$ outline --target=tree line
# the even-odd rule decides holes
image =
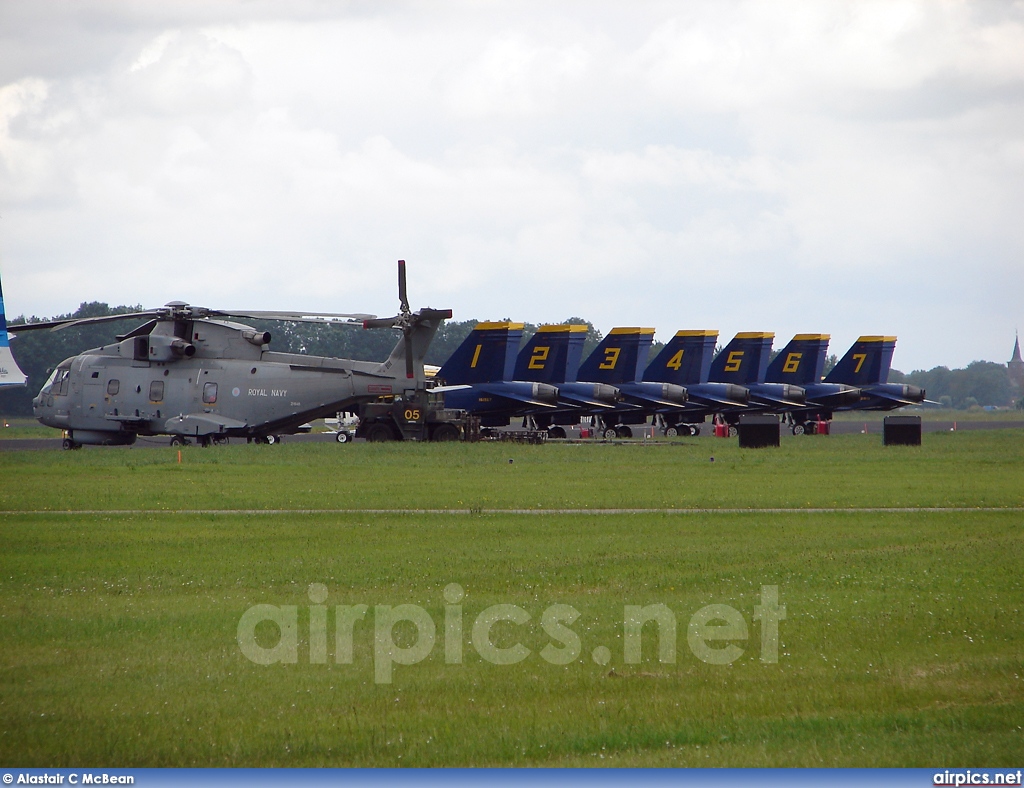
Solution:
[[[0,391],[0,413],[7,415],[31,415],[31,400],[60,362],[85,350],[115,342],[118,335],[128,333],[140,323],[136,317],[102,324],[71,327],[55,331],[36,331],[17,334],[17,323],[119,315],[142,311],[143,307],[123,305],[111,307],[101,302],[82,303],[75,312],[50,318],[17,318],[9,324],[10,331],[18,336],[11,344],[16,360],[28,378],[27,386]],[[246,320],[247,324],[272,334],[271,348],[275,351],[347,358],[369,361],[385,359],[398,340],[398,332],[385,330],[364,330],[358,327],[299,322]],[[906,382],[925,388],[930,399],[954,408],[1011,405],[1014,393],[1005,365],[976,360],[963,369],[940,367],[908,373],[892,370],[889,382]],[[446,321],[440,327],[425,358],[426,364],[441,365],[467,337],[478,321],[472,320]],[[561,322],[586,325],[588,329],[584,345],[584,358],[601,342],[602,334],[590,322],[576,316]],[[524,329],[524,342],[536,332],[537,325],[526,323]],[[664,345],[656,341],[651,348],[649,358],[653,358]],[[826,367],[826,372],[836,363],[836,356],[830,355]],[[1023,395],[1018,401],[1018,407],[1024,407]]]
[[[9,322],[9,332],[15,335],[11,348],[17,362],[28,378],[27,385],[0,391],[0,414],[15,416],[31,415],[31,401],[59,363],[86,350],[117,342],[117,336],[127,333],[139,325],[139,318],[127,318],[123,321],[63,328],[57,331],[41,330],[17,334],[17,324],[118,315],[144,311],[142,306],[121,305],[112,307],[102,302],[83,303],[73,313],[58,315],[52,318],[20,317]],[[387,358],[401,335],[395,330],[364,330],[360,327],[290,321],[246,320],[246,324],[272,334],[271,349],[280,352],[336,357],[367,361],[381,361]],[[425,363],[441,366],[480,321],[472,319],[463,321],[445,321],[438,330],[425,358]],[[589,353],[602,339],[601,333],[588,321],[573,316],[564,322],[588,325],[583,354]],[[537,329],[537,325],[525,324],[524,335],[528,339]]]
[[[936,401],[949,408],[966,409],[977,406],[1005,406],[1013,404],[1014,395],[1019,396],[1016,402],[1017,408],[1024,409],[1024,392],[1015,392],[1011,383],[1006,365],[987,361],[973,361],[964,368],[956,369],[940,366],[927,370],[916,370],[905,374],[897,370],[891,370],[889,382],[913,384],[925,389],[929,400]]]

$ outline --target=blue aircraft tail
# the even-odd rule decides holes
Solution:
[[[10,349],[3,299],[2,290],[0,288],[0,387],[17,386],[25,385],[27,378],[17,364]]]
[[[582,364],[577,374],[578,380],[615,385],[640,381],[642,373],[655,332],[653,328],[625,327],[613,328],[600,344]]]
[[[450,385],[475,384],[511,380],[524,324],[508,322],[480,322],[439,370],[437,376]]]
[[[556,414],[553,418],[556,424],[579,423],[580,408],[602,410],[612,409],[621,399],[619,388],[592,381],[578,383],[577,378],[587,331],[587,325],[560,324],[541,326],[519,354],[515,369],[515,379],[557,387],[559,404],[570,411],[571,415],[566,419],[564,413]]]
[[[766,332],[740,332],[733,339],[713,360],[710,368],[709,379],[715,382],[730,383],[743,386],[764,382],[774,337],[774,333]]]
[[[583,346],[588,326],[580,325],[560,324],[562,325],[542,325],[518,354],[513,376],[517,380],[539,382],[557,385],[567,382],[575,381],[582,357]]]
[[[785,383],[804,387],[821,382],[830,338],[828,334],[797,334],[787,345],[768,365],[765,381],[772,383]]]
[[[859,387],[886,383],[889,373],[896,342],[896,336],[861,336],[825,378],[826,383],[842,383]]]
[[[687,386],[692,386],[707,382],[719,332],[699,330],[693,331],[679,330],[645,369],[643,376],[643,381],[664,382]]]

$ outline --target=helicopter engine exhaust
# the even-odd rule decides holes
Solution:
[[[176,339],[171,344],[172,351],[175,355],[190,358],[195,355],[196,349],[194,345],[181,339]]]
[[[246,330],[242,332],[242,336],[249,342],[254,345],[259,346],[269,344],[271,340],[271,333],[267,331],[260,332],[258,331]]]

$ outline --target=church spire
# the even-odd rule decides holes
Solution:
[[[1016,338],[1012,358],[1007,364],[1007,369],[1010,382],[1014,390],[1019,393],[1024,393],[1024,359],[1022,359],[1021,354],[1018,334]]]

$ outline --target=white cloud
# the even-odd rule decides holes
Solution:
[[[569,93],[581,83],[587,72],[590,58],[584,47],[576,45],[561,49],[549,46],[538,46],[521,35],[504,35],[487,42],[486,49],[451,76],[445,92],[444,104],[457,117],[491,116],[508,117],[555,111],[560,98]]]
[[[0,249],[9,310],[43,315],[69,311],[83,300],[156,304],[176,297],[216,306],[391,311],[395,305],[393,260],[407,257],[414,300],[456,308],[456,315],[550,320],[581,313],[606,329],[615,324],[657,324],[664,336],[683,326],[729,330],[831,331],[838,342],[869,332],[901,333],[897,367],[966,363],[977,356],[1000,359],[1024,294],[1024,237],[1015,213],[1024,196],[1024,12],[1015,6],[907,1],[874,3],[490,4],[350,6],[278,5],[197,7],[167,2],[158,9],[83,3],[47,18],[9,12],[0,61],[0,145]],[[50,68],[53,35],[65,43],[70,65]]]

